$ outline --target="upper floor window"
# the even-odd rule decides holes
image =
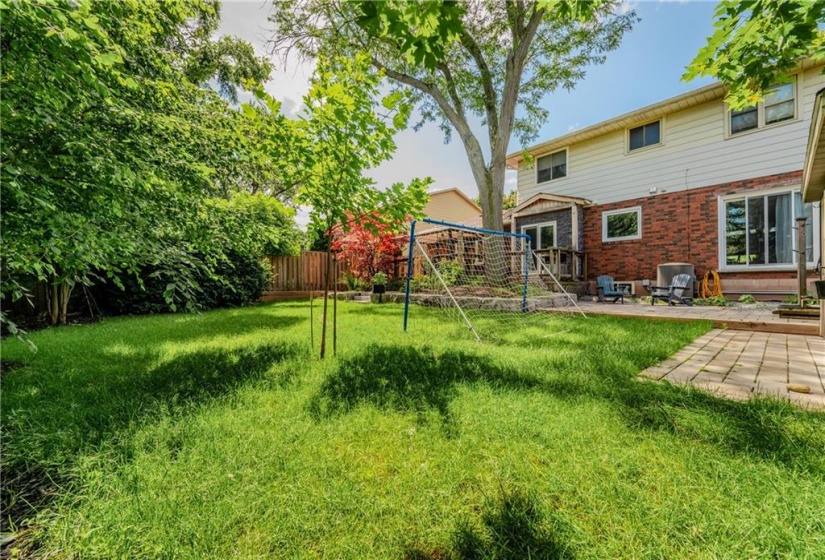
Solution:
[[[732,109],[729,113],[730,125],[730,136],[743,132],[760,128],[794,118],[796,106],[795,95],[795,82],[773,86],[766,92],[764,101],[752,106],[737,111]]]
[[[797,261],[797,243],[796,218],[802,216],[806,217],[806,260],[811,266],[815,261],[815,249],[817,229],[812,204],[803,204],[801,192],[797,191],[781,191],[748,196],[730,196],[723,199],[723,221],[720,226],[721,253],[723,257],[723,267],[793,266]]]
[[[629,151],[635,150],[661,143],[661,121],[658,121],[630,129],[628,138],[629,146]]]
[[[602,212],[602,238],[603,242],[641,239],[641,207],[637,206],[631,208]]]
[[[545,156],[537,158],[537,182],[541,183],[560,178],[566,177],[567,159],[567,150],[561,150],[561,151]]]

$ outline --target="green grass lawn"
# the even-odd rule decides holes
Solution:
[[[52,558],[589,558],[825,558],[825,414],[805,412],[774,401],[730,402],[682,387],[636,381],[637,372],[665,358],[710,328],[706,323],[682,324],[612,318],[539,317],[495,344],[477,345],[459,325],[428,309],[414,308],[409,334],[401,332],[401,307],[341,305],[338,357],[321,363],[309,349],[309,309],[305,304],[278,304],[200,314],[111,319],[92,325],[45,330],[32,335],[37,354],[15,340],[3,340],[3,360],[16,365],[2,376],[3,527],[28,519],[7,552]]]

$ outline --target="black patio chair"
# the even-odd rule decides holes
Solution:
[[[606,275],[602,275],[597,277],[596,281],[597,283],[597,292],[598,302],[606,303],[608,298],[613,298],[611,303],[615,303],[620,300],[623,305],[623,300],[624,292],[616,288],[613,277]]]
[[[679,274],[672,279],[670,286],[665,287],[659,286],[651,286],[648,288],[651,293],[651,305],[655,304],[656,300],[661,300],[667,302],[669,306],[674,306],[677,302],[689,306],[693,306],[692,295],[685,295],[692,276],[688,274]]]

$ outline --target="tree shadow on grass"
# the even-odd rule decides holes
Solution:
[[[795,409],[790,403],[772,398],[758,397],[746,402],[728,400],[694,388],[633,379],[616,388],[615,397],[619,410],[627,425],[634,429],[660,431],[691,440],[713,444],[732,454],[749,454],[771,461],[790,469],[825,476],[825,414]]]
[[[561,519],[554,515],[546,515],[537,499],[532,494],[518,490],[503,490],[497,500],[490,500],[484,507],[478,523],[473,523],[468,520],[462,521],[455,530],[448,545],[434,548],[418,543],[408,548],[403,555],[404,560],[467,560],[484,559],[507,560],[537,559],[548,560],[573,560],[575,556],[572,546],[568,545],[570,529]]]
[[[336,371],[324,381],[319,392],[310,402],[309,411],[317,419],[348,412],[362,403],[369,403],[381,408],[403,412],[425,413],[429,411],[436,411],[448,427],[451,423],[449,404],[456,394],[458,384],[469,382],[485,382],[495,387],[529,389],[542,387],[541,381],[512,369],[505,368],[482,356],[451,350],[438,353],[429,348],[371,344],[358,355],[341,359]]]
[[[67,483],[72,458],[106,445],[114,445],[122,454],[128,453],[121,437],[124,431],[163,415],[184,413],[192,407],[229,394],[245,384],[261,377],[275,364],[306,352],[294,344],[269,344],[252,348],[212,349],[180,355],[166,362],[157,363],[157,355],[149,352],[114,365],[102,376],[99,371],[71,374],[71,380],[57,374],[35,386],[27,393],[18,387],[12,400],[4,403],[3,434],[4,475],[2,482],[2,515],[17,525],[34,509],[49,501],[57,488]]]

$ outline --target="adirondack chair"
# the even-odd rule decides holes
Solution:
[[[620,300],[623,305],[623,299],[624,293],[616,288],[613,277],[606,275],[602,275],[597,277],[597,294],[599,302],[606,302],[608,298],[613,298],[611,303],[615,303]]]
[[[693,305],[691,294],[685,294],[691,278],[689,274],[679,274],[672,279],[670,286],[665,287],[659,286],[650,286],[649,289],[651,293],[651,304],[654,305],[657,299],[667,302],[669,306],[673,306],[677,303],[681,303],[689,306]]]

